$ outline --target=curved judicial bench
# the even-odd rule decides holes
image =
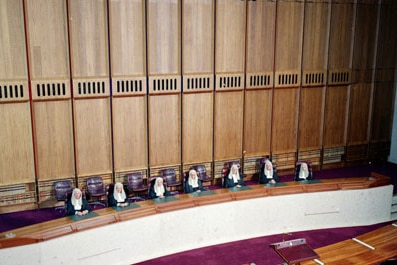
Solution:
[[[127,208],[107,208],[94,211],[85,217],[71,216],[17,229],[0,234],[0,256],[1,264],[15,264],[16,260],[21,264],[130,264],[183,251],[234,241],[281,233],[317,229],[367,225],[390,221],[391,204],[393,189],[389,177],[372,172],[370,177],[344,178],[315,180],[310,182],[286,182],[275,185],[258,185],[246,186],[239,189],[221,189],[192,194],[182,194],[161,199],[143,201],[132,204]]]

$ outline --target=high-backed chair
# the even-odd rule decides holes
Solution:
[[[208,175],[206,169],[205,165],[197,165],[192,168],[196,171],[199,178],[202,182],[210,182],[210,184],[212,184],[213,176]]]
[[[240,176],[244,178],[245,176],[242,172],[242,168],[239,160],[232,160],[234,161],[230,161],[226,163],[227,168],[230,170],[231,167],[235,164],[237,165],[239,172]]]
[[[163,178],[164,182],[163,183],[169,192],[170,195],[174,195],[180,193],[177,191],[170,191],[168,186],[166,182],[162,176],[151,176],[148,180],[148,198],[150,199],[154,199],[150,197],[150,192],[151,188],[155,185],[156,178],[160,177]]]
[[[135,201],[140,200],[144,200],[147,198],[148,190],[148,185],[144,184],[144,180],[141,172],[135,172],[127,175],[127,187],[128,193],[134,195],[130,199]],[[140,196],[143,192],[144,196]]]
[[[312,162],[310,161],[297,161],[295,164],[294,181],[298,180],[298,176],[297,175],[300,170],[301,165],[302,163],[306,163],[308,167],[308,170],[311,175],[310,179],[313,179],[313,175]]]
[[[72,193],[73,189],[72,182],[69,180],[62,180],[54,182],[54,191],[55,197],[58,202],[63,202],[63,204],[59,206],[55,207],[55,210],[64,211],[66,211],[66,205],[68,197],[68,195]]]
[[[225,188],[226,186],[226,178],[228,177],[229,171],[230,169],[226,167],[224,167],[223,169],[222,167],[221,174],[222,184],[222,188]]]
[[[175,170],[172,168],[167,168],[162,170],[161,171],[161,176],[164,180],[165,185],[169,188],[171,189],[173,188],[176,190],[180,190],[182,187],[182,181],[178,179]]]
[[[103,181],[101,177],[95,176],[97,177],[90,177],[86,179],[86,192],[88,197],[93,200],[89,203],[95,206],[96,205],[101,205],[105,207],[107,206],[107,193]],[[102,199],[105,198],[104,200]]]
[[[269,158],[265,157],[263,158],[261,158],[257,160],[256,166],[259,173],[264,169],[264,166],[266,162],[266,160],[270,160]],[[273,171],[277,171],[277,164],[272,162],[273,167]]]

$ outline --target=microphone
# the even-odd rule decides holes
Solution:
[[[285,237],[288,236],[292,236],[293,234],[288,232],[284,232],[286,233],[283,233],[282,239],[283,243],[285,241]]]

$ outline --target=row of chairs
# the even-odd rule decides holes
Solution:
[[[86,188],[83,192],[83,196],[86,196],[90,201],[90,205],[98,205],[107,206],[107,197],[109,192],[112,192],[113,184],[105,185],[102,178],[98,176],[94,177],[86,178]],[[143,177],[142,173],[138,172],[127,174],[127,182],[125,186],[126,192],[130,195],[130,199],[134,201],[146,199],[151,185],[153,184],[156,177],[151,177],[146,184]],[[63,180],[54,182],[54,189],[55,197],[58,202],[67,202],[73,190],[73,186],[71,180]],[[175,189],[183,185],[183,179],[178,179],[175,170],[172,168],[168,168],[160,171],[160,175],[164,180],[165,185],[170,188]],[[196,170],[199,177],[203,182],[211,182],[212,178],[207,174],[205,165],[198,165],[193,168]],[[60,209],[64,208],[64,205],[57,208]]]
[[[141,172],[135,172],[127,175],[127,179],[126,190],[130,196],[130,199],[135,201],[146,199],[149,192],[150,187],[153,183],[156,177],[150,177],[146,183]],[[106,200],[110,185],[105,186],[101,177],[91,177],[86,179],[86,187],[85,194],[93,205],[100,205],[105,206],[107,205]],[[160,175],[164,180],[165,185],[170,188],[176,190],[180,187],[182,187],[188,175],[188,171],[181,178],[177,178],[177,174],[173,168],[167,168],[160,171]],[[54,183],[55,197],[57,201],[67,201],[68,197],[71,193],[73,189],[72,182],[69,180],[62,180]],[[214,177],[207,174],[205,165],[197,165],[192,167],[192,168],[196,170],[198,176],[203,183],[206,182],[212,183]],[[232,165],[235,164],[238,166],[241,176],[245,178],[241,171],[240,160],[235,160],[227,162],[221,172],[222,178],[222,187],[224,187],[224,181],[227,176]],[[257,160],[256,166],[258,172],[262,170],[268,158],[264,158]],[[307,163],[310,172],[312,172],[312,163],[309,161],[300,161],[296,162],[296,171],[302,162]],[[277,171],[277,165],[273,162],[273,170]],[[101,198],[105,198],[105,200],[101,200]]]
[[[313,174],[313,165],[311,161],[302,160],[300,161],[296,161],[295,163],[294,176],[294,180],[296,180],[296,176],[300,169],[302,163],[306,163],[308,167],[308,170],[312,176]],[[256,164],[257,172],[261,172],[264,168],[267,159],[268,160],[270,159],[266,157],[264,158],[258,159]],[[273,171],[277,172],[277,165],[276,163],[272,163],[273,167]]]

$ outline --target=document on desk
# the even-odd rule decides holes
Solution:
[[[76,221],[78,221],[88,219],[90,218],[99,216],[96,212],[92,211],[91,210],[88,214],[80,216],[76,215],[72,215],[68,216],[71,220]]]
[[[165,203],[175,201],[179,199],[173,196],[167,196],[163,198],[156,198],[152,200],[157,204]]]
[[[240,187],[235,187],[229,188],[229,191],[235,192],[238,191],[251,190],[252,188],[248,186],[242,186]]]
[[[133,203],[129,204],[129,205],[124,207],[120,207],[116,206],[112,207],[114,210],[119,212],[120,211],[131,210],[129,209],[139,208],[140,206],[140,205]]]
[[[315,184],[322,183],[320,179],[319,181],[318,179],[316,180],[306,180],[298,181],[302,184]]]
[[[282,182],[278,182],[273,184],[268,183],[263,186],[268,187],[270,188],[273,187],[277,187],[286,186],[286,184]]]
[[[217,194],[214,191],[210,190],[203,190],[205,191],[197,192],[189,193],[189,195],[195,197],[199,197],[204,196]]]

